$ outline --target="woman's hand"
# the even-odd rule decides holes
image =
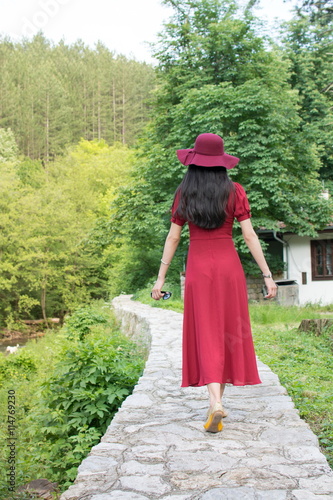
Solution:
[[[152,290],[152,298],[156,300],[160,300],[163,296],[163,295],[161,292],[162,289],[165,281],[163,278],[158,278]]]
[[[276,296],[277,290],[277,286],[273,279],[271,278],[264,278],[266,287],[267,289],[267,295],[263,298],[268,299],[273,298]]]
[[[163,296],[161,292],[165,281],[165,276],[179,243],[181,234],[182,227],[174,223],[171,223],[171,227],[165,242],[160,268],[158,274],[158,278],[151,292],[152,298],[156,300],[160,300]]]

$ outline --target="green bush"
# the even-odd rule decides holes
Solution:
[[[7,390],[14,388],[16,393],[17,453],[17,486],[39,477],[45,477],[51,481],[58,482],[61,490],[67,488],[76,477],[77,468],[93,446],[98,443],[118,408],[124,399],[132,390],[143,369],[145,353],[142,348],[120,333],[114,316],[109,309],[98,304],[78,309],[67,321],[60,332],[48,334],[36,344],[28,343],[26,348],[17,354],[2,358],[0,364],[0,374],[6,371],[5,377],[15,372],[15,378],[5,378],[0,401],[5,411],[7,398]],[[3,488],[0,484],[0,498],[6,498],[5,466],[0,473]],[[6,440],[6,424],[4,420],[3,429],[0,433],[2,440]],[[1,451],[0,456],[1,460],[6,460],[6,451]],[[18,495],[12,498],[22,498]]]
[[[104,314],[99,311],[92,310],[90,306],[86,306],[78,309],[66,320],[65,327],[65,331],[67,335],[70,340],[78,339],[82,341],[85,337],[91,330],[92,326],[99,324],[106,324],[109,320],[105,312]]]
[[[26,379],[30,378],[31,374],[37,372],[36,360],[34,356],[23,348],[13,354],[6,356],[0,356],[0,387],[8,380]]]
[[[54,373],[41,385],[41,394],[38,406],[29,414],[30,428],[33,435],[39,434],[46,446],[40,447],[34,452],[34,458],[44,464],[53,480],[67,486],[75,478],[78,465],[105,432],[119,406],[127,395],[129,395],[142,371],[144,362],[140,348],[126,337],[122,335],[107,323],[107,313],[98,314],[93,310],[89,316],[89,308],[80,310],[70,318],[70,338],[74,339],[71,347],[67,348],[57,365]],[[64,327],[68,332],[68,324]]]

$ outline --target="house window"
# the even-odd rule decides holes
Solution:
[[[311,249],[312,271],[312,280],[333,280],[333,239],[328,239],[326,240],[315,240],[311,241]]]

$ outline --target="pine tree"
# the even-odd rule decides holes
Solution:
[[[5,39],[0,41],[0,126],[11,129],[17,138],[20,152],[33,159],[42,159],[45,164],[63,152],[64,148],[79,141],[81,137],[91,140],[104,139],[110,144],[120,141],[124,144],[133,145],[143,126],[148,121],[150,109],[148,103],[149,94],[155,83],[154,69],[150,66],[121,56],[115,57],[112,51],[99,43],[95,49],[88,48],[80,41],[69,47],[64,42],[54,45],[41,34],[37,34],[31,41],[26,40],[21,43],[14,43]]]

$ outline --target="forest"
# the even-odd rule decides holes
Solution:
[[[231,178],[246,187],[252,210],[254,226],[312,236],[331,221],[332,203],[319,195],[333,187],[333,90],[332,1],[300,0],[292,20],[282,26],[278,42],[263,34],[261,21],[253,15],[254,0],[241,8],[235,0],[164,0],[174,9],[173,17],[165,25],[153,50],[158,63],[156,67],[118,56],[99,42],[93,50],[80,41],[70,46],[62,42],[54,45],[40,33],[31,40],[14,42],[6,38],[0,40],[0,328],[21,331],[24,319],[60,317],[95,299],[107,300],[122,292],[131,293],[154,280],[169,222],[173,194],[184,173],[175,155],[175,149],[191,147],[197,134],[208,131],[222,135],[228,152],[242,158]],[[178,284],[187,248],[186,234],[170,270],[170,280]],[[235,241],[248,274],[254,273],[252,262],[236,231]]]

